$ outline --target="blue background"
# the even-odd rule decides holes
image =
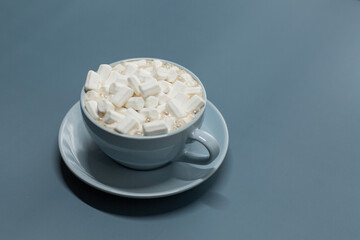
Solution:
[[[360,0],[319,0],[165,1],[69,1],[1,1],[0,6],[0,161],[0,239],[262,239],[360,239],[360,93]],[[209,181],[186,193],[169,198],[153,200],[131,200],[108,195],[93,189],[77,180],[61,162],[57,144],[58,130],[63,117],[72,105],[77,101],[88,70],[97,68],[100,63],[108,63],[127,58],[144,56],[157,57],[170,60],[185,66],[198,75],[206,87],[209,99],[219,108],[227,122],[230,134],[230,147],[223,166]]]

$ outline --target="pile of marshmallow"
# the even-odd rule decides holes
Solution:
[[[139,136],[147,136],[163,134],[173,131],[184,126],[193,120],[205,103],[203,96],[203,91],[201,85],[188,73],[184,70],[169,63],[156,59],[143,59],[133,61],[123,62],[112,67],[106,64],[100,64],[97,72],[89,70],[84,88],[86,93],[84,97],[85,107],[89,114],[102,125],[123,134]]]

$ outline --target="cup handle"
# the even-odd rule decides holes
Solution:
[[[215,159],[218,155],[220,151],[220,149],[219,145],[217,141],[212,135],[205,131],[199,129],[195,129],[189,136],[189,139],[194,140],[199,142],[207,149],[209,153],[209,157],[201,157],[191,153],[185,150],[183,155],[184,156],[177,161],[181,162],[184,162],[201,165],[205,165],[209,164],[215,160]]]

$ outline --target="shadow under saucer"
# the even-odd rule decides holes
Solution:
[[[225,178],[230,159],[229,154],[225,159],[221,167],[208,179],[197,187],[176,195],[161,198],[147,199],[139,199],[127,198],[114,195],[98,190],[88,185],[75,176],[64,163],[59,152],[58,151],[57,163],[57,167],[63,180],[66,185],[72,192],[76,196],[85,203],[90,206],[101,211],[116,215],[127,216],[149,216],[163,214],[181,209],[195,202],[200,199],[205,204],[211,207],[221,209],[229,202],[224,196],[214,191],[217,182],[221,182],[222,179]],[[140,171],[136,171],[140,174],[146,173],[151,174],[151,171],[146,172]],[[191,165],[188,166],[191,172]]]

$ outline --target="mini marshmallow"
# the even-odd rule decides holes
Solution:
[[[118,72],[114,71],[112,71],[109,76],[107,80],[103,81],[103,86],[101,88],[102,93],[106,95],[108,95],[109,91],[111,94],[110,89],[111,84],[115,82],[120,76],[120,74]],[[111,93],[116,93],[114,92],[113,92]]]
[[[130,98],[129,98],[126,104],[127,109],[128,108],[132,108],[136,110],[141,110],[144,106],[145,102],[144,104],[144,99],[141,97],[132,97]]]
[[[101,64],[99,67],[97,72],[100,76],[103,81],[106,81],[108,78],[112,70],[112,67],[110,65],[106,64]]]
[[[127,76],[125,75],[123,75],[115,71],[112,71],[109,76],[108,80],[105,82],[108,83],[110,85],[111,83],[116,82],[120,83],[124,85],[128,85]]]
[[[129,77],[128,76],[128,81],[129,85],[134,91],[136,95],[140,95],[140,91],[139,87],[140,85],[140,81],[138,77],[134,75]]]
[[[97,90],[99,87],[101,80],[101,78],[99,74],[91,70],[90,70],[87,75],[87,76],[84,88],[85,88],[85,91],[93,90]]]
[[[106,124],[106,127],[111,128],[109,129],[114,129],[118,123],[116,122],[110,124]]]
[[[154,96],[150,96],[146,98],[145,103],[145,107],[150,108],[154,108],[158,105],[159,101],[159,98]]]
[[[186,116],[188,117],[183,118],[184,122],[187,124],[191,122],[194,118],[190,116]]]
[[[175,98],[176,101],[181,105],[183,105],[189,98],[190,97],[186,94],[182,93],[178,93]]]
[[[134,127],[136,128],[134,128],[127,133],[128,135],[137,136],[143,136],[143,132],[142,128]]]
[[[165,134],[169,131],[168,130],[167,126],[163,120],[158,120],[152,122],[146,123],[143,125],[144,135],[149,136],[154,135]]]
[[[152,77],[151,73],[143,69],[140,69],[137,74],[137,76],[141,79],[139,80],[143,81],[143,78]]]
[[[159,79],[167,79],[167,78],[169,74],[169,70],[163,67],[161,67],[156,70],[156,74]]]
[[[171,99],[168,95],[161,92],[157,95],[159,99],[159,104],[163,104],[166,103]]]
[[[116,82],[126,85],[128,85],[128,76],[120,74],[117,76]]]
[[[146,64],[146,60],[142,59],[142,60],[135,61],[134,63],[138,66],[145,66]]]
[[[115,130],[120,133],[126,134],[131,130],[136,127],[138,123],[137,122],[135,119],[129,116],[127,116],[123,119],[116,125]]]
[[[97,112],[97,102],[93,100],[89,101],[88,100],[85,104],[85,107],[90,115],[95,119],[98,119],[99,117],[98,113]]]
[[[156,120],[161,118],[160,113],[157,109],[153,108],[144,108],[140,110],[140,114],[141,114],[146,118],[150,118],[152,120]]]
[[[110,111],[107,111],[103,118],[103,121],[108,124],[110,124],[116,122],[121,122],[125,117],[125,115],[124,115],[112,110],[108,110]]]
[[[172,67],[169,71],[167,79],[167,81],[172,83],[176,81],[177,77],[178,77],[177,70],[173,68]]]
[[[124,114],[125,114],[125,111],[126,113],[128,109],[123,107],[116,110],[119,111],[117,112]]]
[[[152,71],[154,71],[153,67],[150,66],[150,67],[143,68],[144,70],[148,72],[153,76],[154,72]]]
[[[196,109],[199,109],[205,105],[205,101],[200,97],[198,95],[194,95],[189,101],[188,100],[184,106],[184,108],[186,112],[190,112]]]
[[[155,95],[161,92],[161,89],[158,83],[152,82],[146,82],[148,83],[141,84],[139,88],[140,88],[140,91],[143,97],[147,97],[151,95]]]
[[[201,87],[188,87],[182,91],[184,92],[182,93],[188,94],[192,94],[190,95],[195,94],[201,94],[202,90]]]
[[[128,75],[132,75],[136,73],[138,69],[137,65],[134,63],[129,63],[126,65],[125,74]]]
[[[110,94],[114,94],[118,92],[121,88],[126,87],[126,85],[124,85],[118,82],[114,82],[110,84],[109,89],[110,90],[108,90]]]
[[[175,117],[170,117],[168,116],[163,119],[168,128],[168,129],[170,132],[173,127],[173,125],[176,119]]]
[[[170,98],[174,98],[177,94],[183,91],[186,87],[187,86],[183,83],[179,81],[176,81],[173,85],[173,86],[169,92],[168,94]]]
[[[166,104],[164,103],[165,104],[158,105],[156,109],[159,113],[161,113],[165,111],[166,109]]]
[[[181,73],[181,77],[185,80],[186,85],[190,87],[193,87],[197,85],[197,82],[192,78],[190,74],[187,73],[183,73],[182,75]]]
[[[171,115],[177,118],[182,118],[186,116],[186,113],[175,99],[173,99],[169,101],[166,106],[168,111],[169,111]]]
[[[109,90],[110,86],[113,82],[112,82],[108,80],[104,83],[103,82],[103,86],[100,87],[100,91],[102,94],[107,96],[109,94]]]
[[[100,96],[96,91],[92,90],[91,90],[87,92],[86,92],[84,96],[84,99],[87,101],[93,100],[97,100]]]
[[[114,67],[114,70],[121,72],[125,70],[125,67],[120,63],[118,64]]]
[[[132,108],[129,108],[125,113],[126,116],[129,116],[133,118],[139,122],[140,123],[145,122],[146,118],[141,114],[136,111]]]
[[[110,97],[110,101],[116,106],[118,107],[122,107],[126,102],[133,94],[133,90],[131,88],[124,86],[120,88],[119,88],[116,94],[115,94]]]
[[[167,93],[169,92],[172,85],[168,82],[166,81],[161,80],[161,81],[158,82],[160,86],[161,90],[163,93]]]
[[[162,66],[163,65],[162,61],[161,61],[157,59],[153,60],[153,67],[157,68],[156,69]]]
[[[110,110],[114,110],[115,107],[114,106],[111,102],[106,99],[103,99],[99,101],[97,106],[98,112],[104,113]]]
[[[158,83],[156,79],[154,77],[150,76],[151,77],[145,77],[142,79],[142,83],[156,83],[154,84]]]

